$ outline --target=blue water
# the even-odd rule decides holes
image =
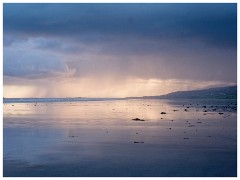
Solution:
[[[85,98],[78,97],[74,98],[3,98],[3,103],[36,103],[53,102],[69,102],[86,101],[101,101],[116,100],[120,100],[123,98]]]
[[[51,98],[37,103],[35,99],[9,101],[3,105],[3,176],[8,177],[102,177],[108,176],[115,177],[231,177],[237,176],[237,123],[236,100],[222,100],[200,101],[186,100],[182,101],[152,100],[113,100],[109,99],[97,101],[72,101],[56,102]],[[133,121],[134,117],[146,120],[144,121]]]

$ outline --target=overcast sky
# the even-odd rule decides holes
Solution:
[[[3,45],[3,59],[4,97],[11,97],[114,97],[158,95],[181,90],[199,89],[207,87],[232,85],[237,83],[237,4],[3,4],[3,33],[4,38]]]

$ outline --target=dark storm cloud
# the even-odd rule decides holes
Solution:
[[[22,49],[14,48],[10,49],[5,49],[4,52],[3,59],[4,57],[3,66],[3,72],[5,76],[17,77],[21,77],[31,79],[35,79],[53,77],[57,75],[60,76],[65,76],[75,72],[70,72],[68,68],[61,62],[61,58],[56,55],[51,54],[47,52],[44,52],[36,50],[27,51]]]
[[[66,36],[73,39],[78,38],[89,42],[102,41],[110,41],[115,38],[120,38],[128,36],[133,36],[138,38],[158,40],[165,39],[178,39],[183,41],[194,38],[205,42],[214,45],[227,47],[231,46],[236,48],[237,22],[237,4],[4,4],[4,33],[15,33],[24,34],[30,36]]]
[[[3,11],[4,49],[4,75],[10,77],[20,77],[29,79],[58,76],[78,78],[92,77],[96,79],[103,77],[119,78],[164,79],[219,81],[235,83],[237,71],[236,65],[237,61],[237,4],[4,4]]]

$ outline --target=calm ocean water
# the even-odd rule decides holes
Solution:
[[[77,97],[75,98],[5,98],[3,99],[3,103],[33,103],[56,102],[70,102],[87,101],[101,101],[116,100],[120,100],[124,98],[85,98]]]
[[[107,99],[86,99],[82,98],[70,99],[57,99],[53,98],[37,99],[4,99],[3,112],[3,170],[4,176],[53,176],[57,177],[80,176],[110,176],[114,177],[125,176],[147,177],[151,176],[168,177],[199,176],[203,177],[210,176],[237,176],[237,123],[236,100],[179,100],[175,101],[163,100],[129,100]],[[144,121],[134,121],[135,117]]]

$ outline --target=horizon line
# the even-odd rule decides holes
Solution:
[[[172,93],[181,92],[195,91],[204,90],[219,88],[232,87],[236,86],[237,88],[237,84],[235,85],[225,86],[213,87],[201,89],[186,90],[182,91],[176,91],[170,92],[166,94],[156,95],[151,95],[135,96],[119,97],[79,97],[81,96],[75,97],[3,97],[3,99],[24,99],[33,98],[37,99],[48,98],[53,98],[58,99],[63,98],[61,99],[65,98],[64,99],[70,98],[68,99],[75,98],[80,98],[84,99],[85,98],[92,99],[96,98],[94,99],[118,99],[135,98],[147,97],[162,96],[167,95]]]

